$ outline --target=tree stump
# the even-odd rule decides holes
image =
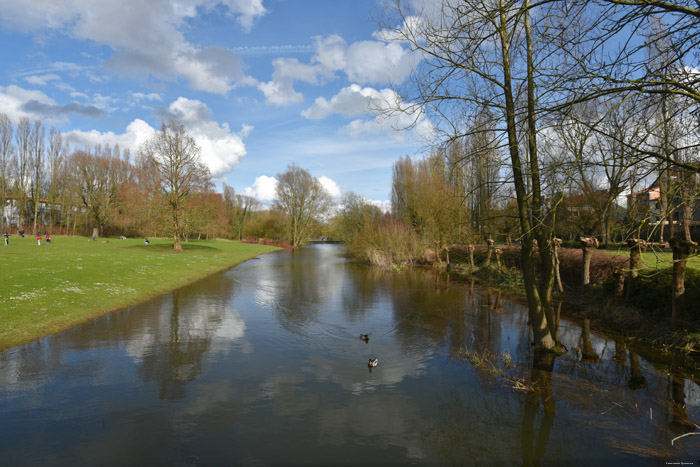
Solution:
[[[493,248],[493,253],[495,257],[496,262],[498,271],[501,271],[501,256],[503,252],[500,248]]]
[[[486,240],[487,248],[487,255],[486,259],[485,266],[489,266],[490,264],[493,253],[494,240],[490,238]]]
[[[583,262],[582,277],[582,285],[586,286],[590,284],[590,263],[593,250],[597,249],[599,245],[598,239],[594,237],[580,237],[579,240],[580,241],[583,253],[582,264]]]
[[[467,246],[467,250],[469,254],[469,262],[471,270],[473,271],[474,267],[474,253],[475,249],[474,245],[471,245],[471,244]]]
[[[634,286],[635,283],[639,274],[638,272],[641,261],[641,254],[648,248],[648,243],[644,240],[633,238],[627,240],[627,244],[630,249],[630,266],[629,275],[627,281],[627,288],[624,300],[629,301],[633,292]]]
[[[622,305],[624,301],[624,293],[625,275],[624,270],[618,267],[614,270],[613,275],[615,279],[615,304],[618,306]]]
[[[677,327],[680,323],[682,317],[683,311],[685,288],[685,275],[688,256],[696,251],[697,247],[697,243],[677,237],[668,240],[673,252],[673,268],[672,291],[672,326]]]

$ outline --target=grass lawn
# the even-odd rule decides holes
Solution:
[[[671,249],[648,248],[646,252],[642,254],[642,264],[640,267],[641,270],[646,269],[662,269],[670,267],[673,265],[673,259]],[[687,269],[694,269],[700,271],[700,256],[696,255],[691,255],[688,260],[687,265]],[[627,257],[629,257],[629,250],[597,250],[602,252],[606,252]]]
[[[145,245],[143,239],[99,239],[93,242],[85,237],[53,237],[50,244],[37,245],[36,237],[21,238],[12,236],[8,247],[2,238],[0,249],[0,351],[88,320],[104,313],[132,305],[234,265],[260,254],[278,249],[274,247],[226,241],[202,241],[183,243],[183,254],[172,254],[172,240],[152,239],[150,245]]]

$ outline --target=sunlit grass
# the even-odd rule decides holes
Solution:
[[[640,269],[663,269],[672,266],[673,262],[673,257],[670,249],[661,249],[657,247],[650,248],[641,256],[642,262]],[[688,259],[687,268],[697,269],[700,272],[700,255],[692,255]],[[629,257],[629,250],[600,250],[599,251],[621,256]]]
[[[259,254],[277,249],[273,247],[225,241],[206,241],[183,243],[183,254],[172,254],[172,240],[152,239],[150,245],[145,245],[143,239],[100,239],[94,242],[84,237],[54,237],[51,243],[38,246],[35,237],[20,238],[11,237],[9,246],[0,245],[0,349],[4,349],[71,326],[109,311],[129,306],[234,265]]]

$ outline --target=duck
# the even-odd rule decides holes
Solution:
[[[376,358],[370,358],[368,364],[369,367],[372,368],[377,366],[378,364],[378,359]]]
[[[366,342],[364,343],[368,343],[369,339],[369,335],[367,334],[360,334],[360,339],[364,341]]]

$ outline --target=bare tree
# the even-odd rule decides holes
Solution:
[[[327,214],[331,206],[332,200],[330,195],[317,180],[306,170],[301,168],[295,164],[289,164],[286,171],[277,175],[278,184],[277,185],[275,206],[287,214],[289,222],[291,242],[294,248],[299,248],[309,241],[313,233],[314,222]]]
[[[31,174],[32,197],[33,211],[33,230],[37,231],[38,216],[41,203],[41,191],[43,183],[44,172],[43,168],[44,164],[45,136],[45,130],[40,120],[35,120],[34,124],[31,129],[30,138],[30,148],[32,169]]]
[[[425,3],[427,9],[415,10],[407,3],[397,1],[384,22],[384,37],[406,44],[423,58],[403,102],[414,102],[413,108],[398,110],[413,111],[419,106],[438,123],[438,128],[450,137],[461,137],[470,130],[461,125],[487,108],[492,116],[489,129],[497,135],[509,162],[509,176],[515,192],[517,215],[522,236],[521,263],[528,303],[530,321],[536,345],[542,349],[559,351],[563,348],[556,343],[552,310],[552,290],[554,282],[554,263],[549,245],[552,238],[552,214],[548,209],[542,186],[544,173],[537,140],[539,122],[545,117],[546,101],[560,98],[549,71],[558,67],[559,45],[567,43],[561,26],[576,14],[557,3],[554,15],[551,4],[540,3],[536,14],[531,17],[530,2],[468,0],[457,2],[445,1]],[[535,239],[540,246],[541,268],[536,274]]]
[[[0,216],[0,234],[5,231],[4,222],[8,191],[8,186],[11,164],[13,150],[12,146],[13,126],[11,121],[6,114],[0,112],[0,201],[1,205]]]
[[[31,131],[31,127],[30,120],[26,117],[20,117],[15,135],[17,151],[17,156],[15,159],[15,171],[14,169],[15,180],[14,189],[16,205],[19,215],[19,228],[22,228],[26,220],[26,212],[28,196],[27,189],[27,184],[29,179],[31,163],[30,141]]]
[[[157,188],[171,209],[171,230],[174,242],[173,250],[176,254],[182,251],[181,240],[182,226],[181,212],[187,199],[193,192],[207,188],[210,184],[210,174],[208,168],[201,162],[200,155],[201,151],[194,138],[189,134],[181,123],[171,120],[162,125],[161,130],[150,140],[143,145],[141,150],[151,161]]]
[[[250,217],[252,212],[260,209],[261,205],[259,201],[252,197],[244,195],[236,194],[234,188],[224,184],[223,189],[224,193],[224,201],[226,208],[228,220],[234,234],[235,239],[242,240],[245,226]]]

